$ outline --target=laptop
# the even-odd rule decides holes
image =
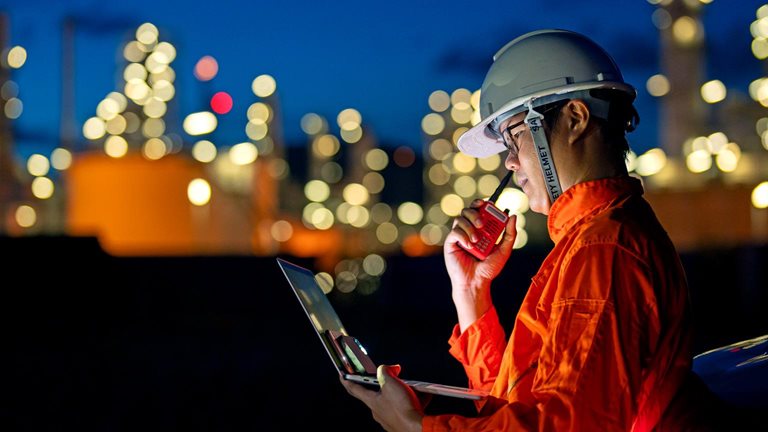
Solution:
[[[348,333],[326,295],[316,281],[314,273],[308,269],[277,257],[277,262],[307,315],[326,352],[340,376],[349,380],[378,387],[379,383],[376,374],[377,365],[370,358],[362,343],[355,337]],[[402,380],[417,391],[453,397],[478,400],[487,396],[488,392],[481,390],[407,379]]]

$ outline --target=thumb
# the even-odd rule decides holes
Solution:
[[[377,376],[380,386],[383,386],[387,380],[391,377],[397,377],[401,370],[401,365],[379,365],[377,369]]]
[[[504,255],[508,255],[513,247],[517,236],[516,224],[517,216],[516,214],[513,214],[507,222],[506,228],[502,239],[498,246],[498,248],[502,251]]]

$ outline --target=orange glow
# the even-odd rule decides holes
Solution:
[[[430,256],[439,253],[441,249],[441,246],[434,246],[425,244],[418,233],[414,233],[405,238],[402,244],[402,250],[405,255],[412,257],[419,257]]]

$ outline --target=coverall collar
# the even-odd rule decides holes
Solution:
[[[547,223],[550,238],[556,243],[560,240],[574,227],[586,217],[609,204],[615,200],[630,195],[642,195],[644,191],[642,184],[639,179],[629,176],[620,176],[583,182],[574,185],[569,188],[552,204]]]

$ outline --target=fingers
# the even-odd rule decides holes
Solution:
[[[517,234],[516,227],[516,222],[517,216],[512,214],[507,222],[506,228],[501,242],[499,243],[498,248],[499,252],[504,256],[508,256],[510,254],[515,242]]]
[[[349,394],[365,403],[367,406],[371,407],[371,403],[373,400],[379,393],[378,391],[371,390],[367,388],[362,385],[355,383],[340,376],[341,383]]]

